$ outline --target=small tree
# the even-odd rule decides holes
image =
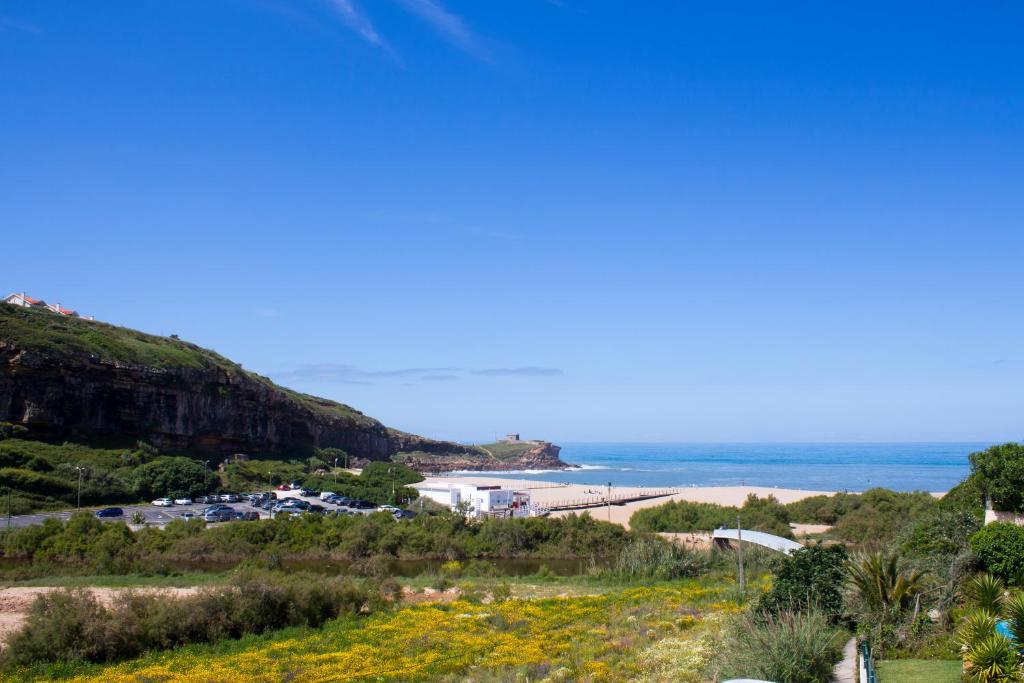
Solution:
[[[973,473],[984,494],[990,498],[994,508],[1004,511],[1024,512],[1024,445],[1017,443],[1007,443],[1002,445],[994,446],[984,451],[972,453],[969,457]]]
[[[819,543],[799,549],[781,563],[776,573],[775,581],[771,589],[761,597],[758,606],[759,611],[775,614],[785,611],[798,612],[811,608],[819,610],[834,624],[839,618],[845,606],[841,590],[845,577],[845,567],[848,557],[845,547],[838,545],[826,546]]]
[[[984,527],[970,538],[971,549],[990,573],[1008,582],[1019,582],[1024,575],[1024,529],[1012,523],[993,523]]]

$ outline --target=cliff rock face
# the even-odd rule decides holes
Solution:
[[[499,444],[470,447],[471,452],[463,454],[436,454],[420,450],[399,452],[397,458],[414,469],[423,472],[480,471],[508,471],[564,469],[570,467],[559,458],[560,448],[552,443],[541,441],[522,442],[522,446],[510,453],[500,451],[493,446],[508,446],[508,444]]]
[[[0,421],[24,425],[37,435],[58,438],[105,437],[145,440],[168,451],[284,457],[311,453],[314,448],[337,447],[357,458],[380,461],[404,452],[428,453],[431,458],[486,459],[477,447],[433,440],[386,428],[378,421],[340,403],[290,391],[210,351],[174,338],[159,337],[108,325],[0,303]]]

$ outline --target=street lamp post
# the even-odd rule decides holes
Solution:
[[[334,474],[335,482],[337,485],[338,477],[338,470],[337,472],[338,464],[338,459],[336,456],[334,459]]]
[[[611,489],[612,483],[608,481],[608,490],[606,499],[607,517],[609,522],[611,521],[610,516],[610,503]]]
[[[82,474],[83,475],[84,468],[80,466],[76,466],[75,468],[78,472],[78,483],[77,504],[77,508],[80,509],[81,507]]]

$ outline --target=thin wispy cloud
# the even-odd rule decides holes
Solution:
[[[482,45],[477,37],[461,18],[445,8],[439,0],[397,0],[400,5],[423,20],[447,41],[473,57],[486,61],[491,61],[489,53]]]
[[[537,366],[498,368],[417,367],[379,370],[369,370],[346,364],[319,363],[302,365],[290,370],[274,373],[274,378],[282,382],[295,381],[303,382],[314,381],[330,383],[364,385],[397,381],[404,385],[413,384],[417,382],[447,382],[456,381],[475,376],[482,377],[555,377],[565,374],[561,369]]]
[[[553,377],[566,374],[557,368],[545,368],[534,366],[529,366],[524,368],[486,368],[482,370],[471,370],[472,374],[477,375],[482,375],[490,377]]]
[[[40,33],[39,28],[28,22],[18,20],[8,16],[0,15],[0,32],[13,32],[15,31],[36,34]]]
[[[393,57],[398,59],[398,55],[387,41],[379,33],[370,19],[353,0],[329,0],[330,5],[348,28],[356,33],[367,42],[388,52]]]

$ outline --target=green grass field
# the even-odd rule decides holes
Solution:
[[[960,661],[926,660],[908,660],[892,660],[879,662],[877,667],[878,683],[960,683],[962,665]]]

